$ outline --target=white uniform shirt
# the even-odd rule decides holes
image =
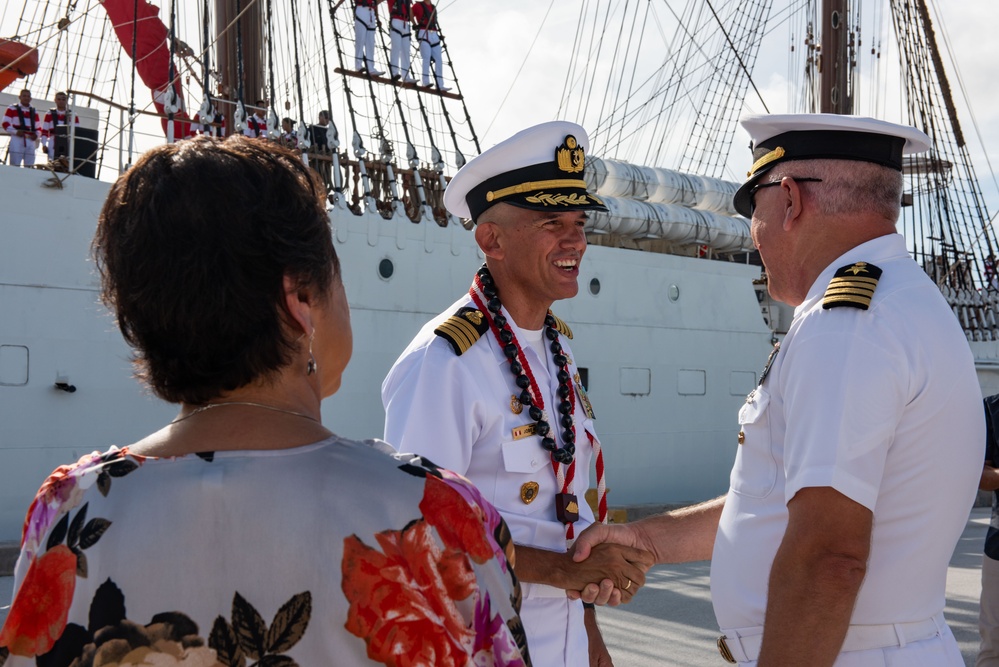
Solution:
[[[487,500],[497,507],[510,529],[515,543],[561,552],[566,550],[565,527],[555,516],[556,481],[549,454],[541,446],[541,438],[535,435],[514,440],[513,429],[533,423],[526,407],[517,415],[511,408],[511,398],[520,394],[507,360],[490,329],[462,355],[457,355],[446,340],[436,335],[433,329],[463,306],[474,305],[467,294],[440,315],[426,324],[398,359],[382,384],[382,400],[386,411],[385,440],[401,452],[418,452],[434,463],[469,477]],[[586,638],[580,602],[568,603],[563,590],[549,586],[522,582],[524,600],[521,612],[533,661],[539,665],[588,665]],[[575,524],[576,535],[593,521],[593,513],[583,498],[588,485],[592,448],[587,434],[597,439],[591,422],[577,394],[575,410],[576,439],[574,492],[579,502],[579,520]],[[561,449],[563,444],[557,418],[557,368],[550,353],[543,362],[508,313],[502,309],[532,369],[547,363],[550,379],[544,398],[552,434]],[[520,499],[524,483],[538,483],[537,497],[529,504]],[[558,336],[568,359],[570,376],[578,373],[566,336]],[[540,387],[544,375],[535,372]]]
[[[711,573],[711,592],[717,620],[722,630],[763,626],[770,569],[787,525],[787,503],[803,487],[831,487],[874,512],[872,543],[867,574],[858,595],[850,624],[878,624],[923,621],[944,609],[947,565],[973,503],[983,455],[984,419],[972,355],[958,322],[937,288],[906,252],[903,236],[892,233],[847,251],[820,275],[801,304],[764,383],[753,392],[738,415],[745,435],[731,474],[731,484],[715,542]],[[846,307],[822,310],[823,295],[836,270],[862,260],[883,269],[868,311]]]

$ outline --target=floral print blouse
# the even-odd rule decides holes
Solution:
[[[508,529],[496,511],[467,480],[414,455],[399,455],[381,441],[354,442],[335,436],[313,445],[281,450],[206,453],[173,458],[146,458],[115,448],[59,468],[44,482],[27,514],[16,572],[13,603],[0,634],[0,667],[31,665],[62,667],[169,665],[207,667],[352,665],[515,667],[531,665],[519,616],[520,589],[511,567],[513,548]]]

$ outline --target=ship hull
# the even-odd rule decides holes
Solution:
[[[605,454],[611,506],[697,502],[725,492],[737,445],[736,410],[756,383],[773,338],[763,319],[752,283],[759,268],[747,265],[592,245],[582,260],[579,295],[552,307],[574,330],[573,348],[585,376]],[[0,201],[5,202],[0,224],[0,279],[0,542],[18,540],[25,510],[41,480],[57,466],[112,445],[124,446],[173,419],[177,408],[151,396],[131,377],[130,354],[106,309],[99,303],[98,282],[88,247],[109,184],[72,176],[59,188],[44,187],[48,172],[0,166]],[[351,438],[377,437],[382,433],[381,382],[394,360],[421,326],[464,292],[482,258],[471,233],[458,226],[443,227],[333,209],[330,216],[352,314],[355,349],[340,392],[323,403],[324,424]],[[994,343],[974,343],[985,393],[999,392],[999,354]],[[502,394],[496,401],[507,406],[510,397]]]

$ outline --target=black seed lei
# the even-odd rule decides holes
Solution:
[[[502,305],[492,277],[487,267],[484,265],[476,272],[482,285],[482,291],[487,300],[487,308],[498,331],[504,354],[508,360],[516,385],[521,391],[519,398],[520,403],[529,408],[529,415],[536,423],[535,433],[542,438],[541,444],[556,462],[566,465],[573,463],[575,448],[575,431],[571,398],[570,375],[567,369],[568,360],[558,339],[558,333],[553,315],[549,312],[545,319],[545,334],[549,341],[554,360],[559,369],[557,376],[559,387],[557,392],[560,402],[558,409],[564,447],[559,449],[551,434],[551,426],[544,418],[546,414],[533,401],[529,390],[531,380],[522,365],[517,359],[519,348],[514,342],[514,335],[505,317],[500,313]]]

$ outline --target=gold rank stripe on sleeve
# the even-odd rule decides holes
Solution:
[[[460,356],[466,352],[488,329],[488,323],[481,312],[474,308],[463,307],[442,323],[435,330],[435,334],[447,340],[456,354]]]
[[[871,301],[882,273],[881,269],[871,264],[864,262],[858,262],[838,269],[828,286],[823,299],[823,309],[829,309],[839,307],[851,307],[866,310],[870,307]]]
[[[569,326],[562,320],[549,311],[555,321],[556,325],[556,330],[561,334],[565,336],[570,339],[572,339],[573,335],[571,330]]]

